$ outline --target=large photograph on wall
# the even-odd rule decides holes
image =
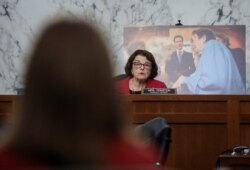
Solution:
[[[144,49],[152,53],[154,56],[158,65],[158,76],[155,78],[162,81],[170,88],[176,88],[178,94],[246,94],[246,84],[247,78],[246,74],[245,35],[245,26],[238,25],[228,26],[134,26],[124,27],[124,61],[127,61],[128,57],[137,49]]]

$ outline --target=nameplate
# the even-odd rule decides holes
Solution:
[[[176,94],[177,92],[178,91],[174,88],[145,88],[142,90],[142,94]]]

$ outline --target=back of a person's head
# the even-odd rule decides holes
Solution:
[[[55,152],[62,152],[62,155],[67,155],[74,161],[74,157],[80,157],[88,163],[95,162],[96,155],[101,144],[103,136],[116,135],[120,129],[122,122],[121,113],[119,113],[114,89],[112,84],[111,69],[108,52],[106,46],[96,30],[84,22],[76,21],[63,20],[47,27],[41,35],[32,53],[26,77],[26,89],[21,110],[18,116],[16,131],[13,138],[21,146],[26,145],[22,143],[27,142],[27,147],[36,149],[36,147]],[[86,157],[82,156],[82,152]]]
[[[217,33],[216,36],[216,38],[219,38],[223,44],[227,46],[228,48],[230,46],[229,37],[225,35],[227,34],[222,33]]]
[[[196,34],[199,38],[203,37],[204,35],[206,38],[206,42],[210,40],[215,40],[216,38],[214,33],[211,29],[205,28],[199,28],[201,29],[197,29],[192,32],[192,35]]]

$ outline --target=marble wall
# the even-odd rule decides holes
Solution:
[[[122,73],[124,64],[123,57],[123,26],[146,25],[175,25],[180,18],[184,25],[246,25],[246,44],[248,85],[250,82],[250,11],[248,8],[250,5],[250,0],[158,0],[0,0],[0,94],[16,94],[16,88],[23,87],[23,78],[28,55],[33,44],[39,32],[48,21],[63,15],[87,19],[101,29],[104,37],[111,48],[112,60],[116,74]]]

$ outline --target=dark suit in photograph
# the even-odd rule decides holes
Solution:
[[[246,81],[246,56],[244,50],[243,50],[240,48],[229,48],[230,52],[231,51],[233,58],[234,58],[239,71],[242,79],[245,85]]]
[[[194,60],[191,52],[182,51],[182,54],[178,55],[180,56],[180,62],[177,53],[177,51],[175,51],[171,56],[170,58],[171,59],[166,61],[165,69],[166,73],[168,76],[167,80],[167,84],[168,86],[172,86],[175,81],[182,75],[184,76],[188,76],[194,72],[195,71],[195,67]]]

